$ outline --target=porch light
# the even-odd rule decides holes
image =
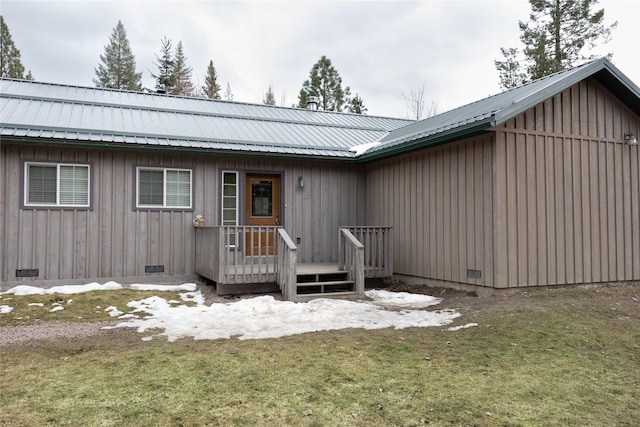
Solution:
[[[298,179],[298,186],[301,188],[305,187],[304,186],[304,180],[302,176],[299,176]]]
[[[625,142],[629,145],[637,145],[638,143],[638,141],[636,137],[633,133],[626,133],[625,135],[624,133],[624,138]]]

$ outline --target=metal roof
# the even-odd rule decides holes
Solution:
[[[421,121],[309,110],[195,98],[4,79],[0,79],[0,136],[28,140],[44,139],[86,145],[107,144],[117,147],[148,147],[251,154],[304,156],[318,158],[371,160],[430,145],[445,143],[501,124],[554,95],[589,77],[596,78],[634,111],[640,115],[640,89],[607,60],[602,58],[458,108]],[[366,145],[372,147],[357,155],[351,148]]]
[[[605,58],[601,58],[571,69],[565,70],[510,90],[417,122],[392,131],[380,139],[380,144],[363,154],[362,159],[371,159],[427,145],[444,143],[503,123],[545,100],[559,93],[590,76],[595,77],[638,114],[640,114],[640,89]]]
[[[268,106],[206,99],[43,83],[38,82],[1,79],[0,84],[0,136],[26,139],[41,138],[88,144],[101,143],[179,148],[195,150],[215,150],[235,152],[349,158],[355,157],[352,147],[378,140],[392,130],[413,122],[411,120]]]

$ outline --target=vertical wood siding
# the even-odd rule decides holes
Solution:
[[[640,149],[624,144],[623,134],[630,132],[639,135],[640,119],[594,79],[587,79],[520,115],[499,128],[496,137],[496,245],[495,249],[496,287],[534,286],[640,280],[640,177]]]
[[[589,78],[526,111],[483,136],[368,164],[366,170],[367,224],[394,226],[394,273],[445,281],[489,286],[497,288],[640,280],[640,148],[627,146],[623,140],[624,133],[640,134],[640,118],[594,79]],[[467,279],[467,269],[482,270],[482,279]]]
[[[493,169],[493,154],[492,133],[485,136],[428,149],[367,165],[366,176],[367,199],[366,206],[368,225],[393,226],[394,273],[453,282],[492,286],[493,280]],[[481,270],[482,278],[467,278],[467,269]]]
[[[0,267],[2,281],[58,280],[92,278],[121,278],[145,276],[144,265],[165,265],[165,275],[195,275],[195,236],[192,220],[197,213],[203,215],[209,224],[220,222],[220,170],[279,172],[283,174],[283,224],[293,239],[300,238],[298,254],[300,262],[337,262],[338,226],[364,224],[364,172],[356,167],[328,162],[283,161],[210,156],[166,155],[156,153],[62,149],[8,144],[3,142],[0,146],[0,221]],[[86,162],[92,165],[93,210],[20,209],[21,195],[22,160],[61,162]],[[189,168],[193,170],[193,211],[135,210],[135,165],[161,167]],[[15,269],[39,268],[40,277],[16,279]],[[303,176],[306,185],[302,189],[298,187],[298,176]]]

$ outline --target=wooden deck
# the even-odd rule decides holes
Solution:
[[[339,231],[338,263],[298,263],[296,246],[282,227],[218,226],[196,228],[196,273],[214,282],[226,292],[235,289],[240,293],[250,285],[277,285],[286,300],[294,301],[319,296],[333,296],[337,297],[364,296],[364,278],[390,277],[392,273],[390,247],[391,229],[387,227],[340,227]],[[253,239],[253,235],[269,235],[271,232],[276,245],[263,254],[247,255],[239,243]]]

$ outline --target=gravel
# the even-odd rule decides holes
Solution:
[[[26,342],[31,340],[35,340],[59,338],[81,338],[104,333],[103,327],[115,325],[119,321],[85,322],[70,322],[45,321],[27,325],[0,327],[0,346]]]

